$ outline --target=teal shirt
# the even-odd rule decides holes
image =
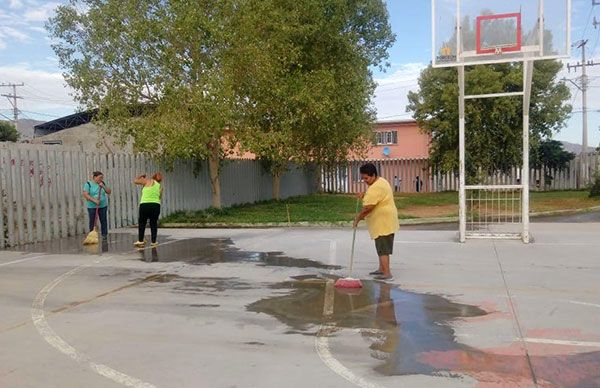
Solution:
[[[97,183],[92,181],[87,181],[83,186],[83,191],[87,191],[89,195],[93,198],[98,198],[100,187]],[[106,192],[103,190],[101,191],[99,208],[108,207],[108,198]],[[86,201],[87,208],[96,208],[96,203],[90,201]]]

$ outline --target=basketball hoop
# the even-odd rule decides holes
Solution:
[[[529,112],[534,60],[568,58],[570,54],[570,36],[571,0],[432,0],[432,63],[433,67],[458,67],[459,105],[458,125],[459,131],[459,238],[462,243],[468,238],[520,238],[524,243],[529,243]],[[466,102],[474,99],[511,97],[522,96],[523,108],[523,158],[518,181],[511,184],[499,184],[495,182],[479,185],[467,185],[465,175],[466,167],[465,148]],[[470,95],[465,92],[465,66],[511,62],[523,62],[523,91],[509,91]]]

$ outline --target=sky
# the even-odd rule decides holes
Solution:
[[[0,0],[0,83],[25,83],[17,91],[23,98],[18,101],[21,117],[46,121],[76,112],[77,106],[70,95],[70,91],[65,85],[61,70],[44,27],[45,21],[51,16],[58,5],[67,1],[13,0]],[[407,92],[418,90],[417,81],[421,70],[428,66],[431,61],[431,2],[427,0],[387,0],[392,29],[396,36],[396,42],[389,52],[389,66],[383,71],[372,69],[378,85],[373,102],[376,108],[378,120],[411,120],[411,114],[406,112]],[[588,39],[587,57],[600,64],[600,25],[594,29],[594,17],[600,22],[600,6],[592,7],[592,0],[572,0],[572,19],[571,42]],[[589,144],[596,146],[600,144],[600,65],[588,67],[589,84],[588,97],[588,118]],[[574,112],[561,132],[555,135],[556,139],[581,144],[582,132],[582,103],[581,94],[576,87],[569,83],[572,94],[571,102]],[[578,82],[581,72],[567,71],[566,64],[581,61],[581,51],[573,47],[570,59],[563,59],[565,67],[560,76]],[[12,118],[12,107],[6,98],[0,98],[0,118]],[[13,91],[6,88],[0,88],[0,93],[5,94]],[[549,0],[547,4],[565,0]],[[453,0],[438,0],[448,2]]]

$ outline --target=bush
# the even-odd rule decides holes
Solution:
[[[590,192],[589,197],[600,198],[600,173],[597,173],[593,184],[590,190]]]

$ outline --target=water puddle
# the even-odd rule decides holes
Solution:
[[[154,249],[146,249],[140,252],[141,260],[148,262],[178,262],[183,261],[192,264],[209,264],[239,262],[247,262],[265,266],[291,267],[298,268],[337,269],[342,268],[338,266],[326,265],[314,260],[288,257],[280,252],[258,252],[244,251],[235,247],[233,241],[227,238],[218,239],[216,238],[192,238],[161,245]]]
[[[440,296],[408,292],[386,283],[365,281],[363,289],[353,294],[326,286],[326,282],[282,282],[273,286],[277,289],[290,289],[289,294],[276,296],[260,300],[247,306],[248,311],[268,314],[288,326],[289,332],[310,335],[328,336],[334,345],[338,335],[346,329],[351,329],[365,341],[365,353],[376,362],[375,371],[388,376],[406,375],[455,376],[462,374],[471,376],[482,383],[531,384],[534,378],[523,350],[519,345],[491,351],[476,349],[458,342],[451,322],[461,319],[486,315],[485,311],[477,307],[452,302]],[[542,385],[573,387],[600,386],[600,352],[565,356],[532,356],[531,360],[537,381]]]
[[[82,243],[86,236],[75,236],[55,239],[48,241],[25,245],[13,248],[11,250],[23,252],[54,254],[88,254],[92,255],[109,254],[115,254],[133,252],[133,242],[138,239],[136,235],[127,233],[114,233],[108,235],[106,240],[100,239],[99,244],[91,245],[83,245]]]
[[[292,267],[297,268],[338,269],[342,267],[331,265],[326,265],[314,260],[288,257],[280,252],[259,252],[243,251],[235,247],[233,241],[228,238],[197,238],[177,240],[163,239],[159,238],[159,246],[155,248],[148,247],[136,250],[141,260],[149,263],[156,262],[186,262],[192,264],[211,264],[233,262],[249,262],[264,266]],[[88,254],[92,255],[111,254],[132,254],[136,252],[133,243],[137,238],[135,234],[121,233],[109,234],[108,238],[95,245],[82,246],[84,236],[77,236],[52,240],[23,246],[11,249],[20,252],[55,254]]]

